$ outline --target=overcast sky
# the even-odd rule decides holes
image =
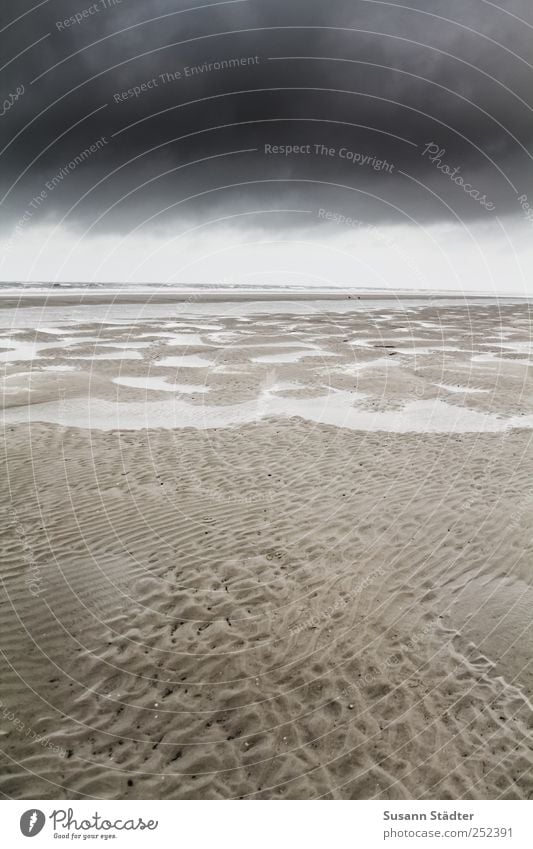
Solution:
[[[530,0],[507,0],[503,6],[483,0],[419,0],[403,4],[378,0],[257,0],[196,4],[190,0],[98,0],[94,5],[83,0],[2,0],[0,11],[1,79],[0,235],[2,280],[52,280],[374,286],[532,292],[533,180],[533,8]]]

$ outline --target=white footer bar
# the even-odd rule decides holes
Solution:
[[[328,849],[332,847],[365,849],[380,846],[410,847],[414,846],[496,848],[531,849],[533,845],[533,802],[519,801],[427,802],[335,801],[55,801],[5,801],[2,806],[2,844],[8,847],[29,846],[42,847],[78,844],[97,846],[138,847],[191,847],[225,849]]]

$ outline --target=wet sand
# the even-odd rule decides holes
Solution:
[[[531,561],[533,394],[529,306],[525,304],[409,305],[291,311],[230,308],[125,319],[110,309],[106,319],[42,310],[39,323],[24,328],[24,310],[17,311],[17,329],[0,330],[4,432],[2,514],[1,721],[2,749],[1,792],[14,798],[529,798],[533,792],[531,736],[533,579]]]
[[[299,291],[295,289],[251,290],[244,292],[240,290],[231,291],[205,287],[201,290],[182,290],[137,286],[130,289],[118,287],[91,289],[59,286],[55,288],[49,285],[24,291],[16,287],[0,290],[0,309],[34,306],[44,307],[107,304],[182,304],[191,305],[208,303],[233,304],[285,301],[294,302],[307,302],[312,298],[324,302],[365,301],[395,301],[397,304],[406,298],[401,293],[369,290],[327,290]],[[415,297],[410,293],[409,298],[428,303],[435,301],[463,303],[467,301],[473,303],[487,299],[487,295],[470,295],[466,298],[462,293],[436,293],[418,292]]]

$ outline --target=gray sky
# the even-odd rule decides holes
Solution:
[[[0,168],[0,238],[3,251],[2,280],[104,280],[324,284],[402,286],[532,292],[531,259],[533,188],[533,10],[528,0],[508,0],[505,6],[483,0],[427,0],[403,4],[378,0],[268,0],[204,4],[181,0],[99,0],[94,4],[69,0],[3,0],[0,12],[3,105]]]

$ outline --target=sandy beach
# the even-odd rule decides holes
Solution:
[[[533,419],[531,315],[527,302],[409,300],[305,299],[250,301],[75,303],[62,299],[0,304],[0,353],[3,433],[0,662],[2,762],[0,789],[7,797],[34,799],[245,799],[527,799],[533,796],[531,736],[533,688],[532,652],[531,493]]]

